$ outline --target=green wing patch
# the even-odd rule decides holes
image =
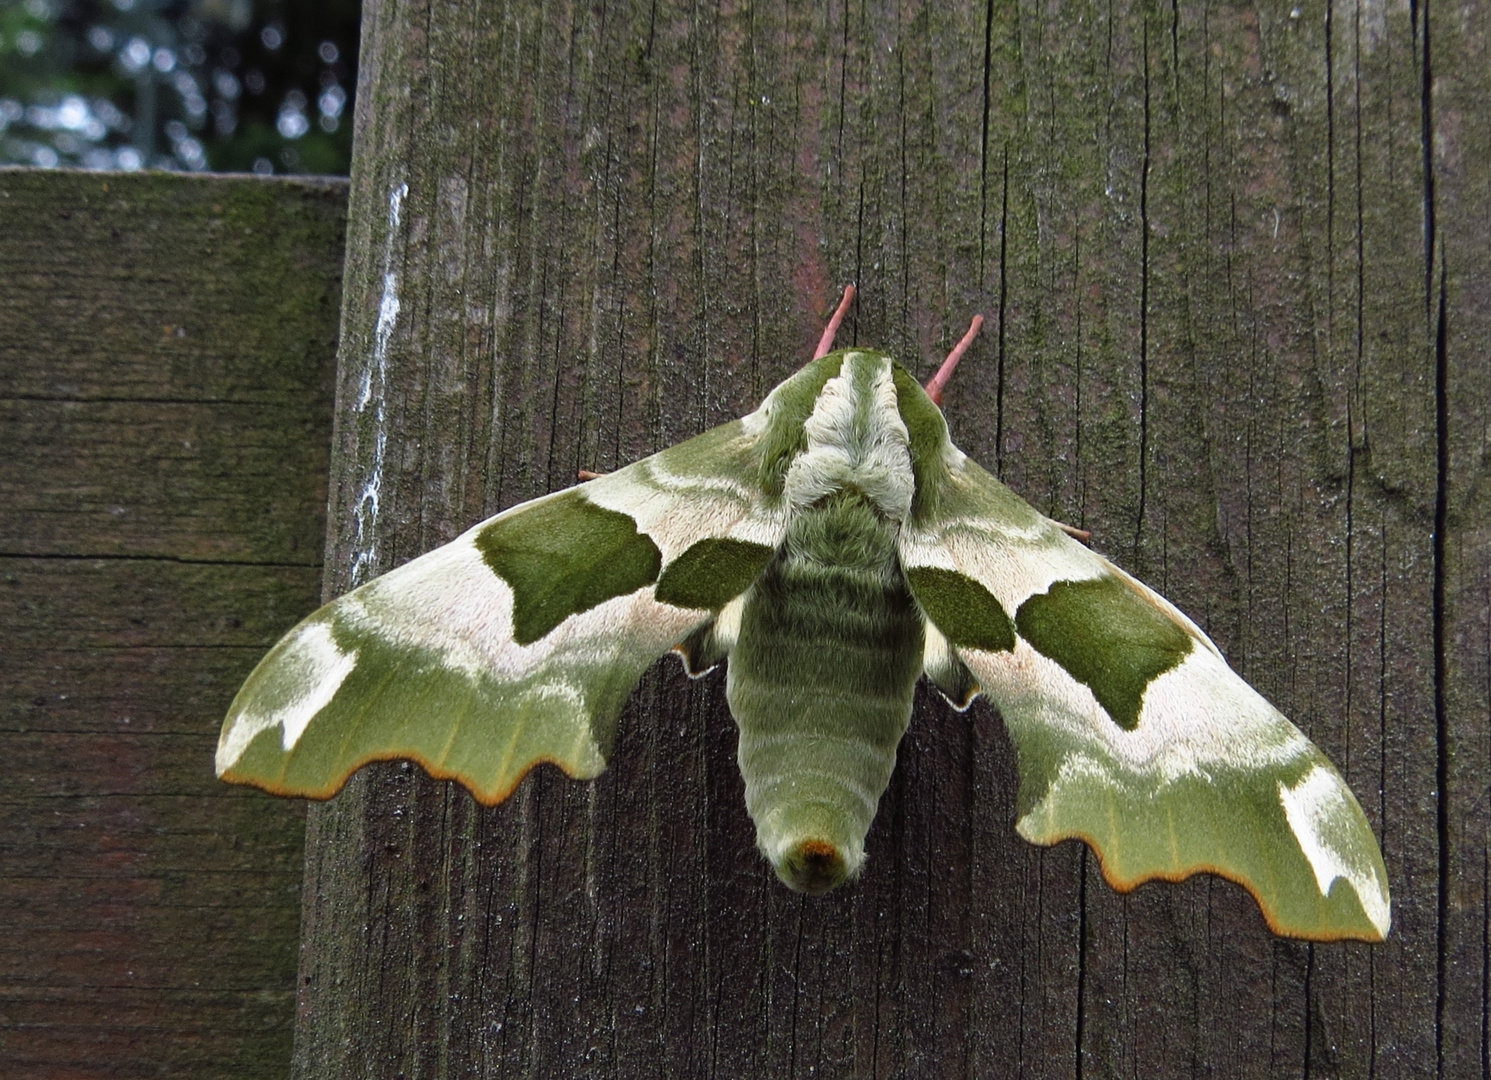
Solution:
[[[502,515],[475,533],[475,543],[489,567],[512,587],[514,641],[525,646],[542,638],[567,618],[657,581],[662,555],[652,539],[638,532],[634,520],[625,514],[589,503],[580,489],[572,489],[535,503],[521,512]]]
[[[1088,580],[1055,582],[1047,592],[1030,597],[1018,609],[1015,622],[1020,636],[1090,689],[1117,725],[1128,732],[1137,728],[1144,692],[1154,678],[1180,663],[1195,645],[1188,633],[1118,577],[1111,575]]]
[[[1012,650],[1015,645],[1014,627],[1008,614],[995,596],[979,582],[956,571],[936,567],[922,566],[906,569],[905,574],[910,588],[928,618],[953,646],[973,648],[991,652]]]
[[[731,600],[745,592],[759,577],[773,556],[773,549],[762,544],[730,538],[710,538],[696,542],[670,563],[659,578],[654,595],[657,600],[677,607],[718,611]]]

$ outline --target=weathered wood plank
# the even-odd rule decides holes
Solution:
[[[10,644],[43,649],[193,648],[204,644],[241,649],[274,640],[275,633],[303,616],[304,597],[316,593],[320,569],[313,564],[297,566],[180,561],[170,558],[0,557],[0,614],[8,627]],[[190,606],[179,603],[187,595],[194,599]]]
[[[0,552],[58,556],[120,555],[217,561],[307,564],[318,559],[323,537],[315,533],[316,489],[285,497],[285,474],[313,475],[320,458],[326,418],[314,409],[326,399],[323,391],[277,402],[96,400],[0,399],[0,423],[13,435],[14,457],[0,493],[11,511],[0,526]],[[58,470],[54,447],[76,447],[67,471]]]
[[[1491,777],[1491,497],[1487,476],[1491,444],[1491,252],[1487,223],[1491,221],[1491,117],[1484,105],[1491,93],[1491,8],[1484,4],[1433,6],[1424,21],[1432,52],[1432,130],[1435,230],[1430,294],[1437,333],[1437,384],[1441,394],[1441,500],[1435,529],[1444,539],[1436,554],[1441,574],[1439,607],[1442,696],[1439,702],[1442,787],[1441,886],[1437,984],[1441,1021],[1438,1050],[1442,1076],[1487,1075],[1491,1070]]]
[[[275,1076],[288,1069],[303,842],[301,807],[219,785],[211,771],[218,722],[235,688],[273,639],[314,605],[319,588],[345,184],[0,170],[0,502],[0,624],[6,628],[0,686],[0,749],[11,772],[0,805],[0,1072],[14,1077]]]
[[[8,694],[0,703],[0,728],[9,731],[80,733],[90,731],[203,735],[200,717],[211,714],[219,705],[223,689],[258,660],[264,649],[256,639],[240,645],[202,645],[199,641],[165,648],[142,646],[69,647],[70,642],[55,648],[36,646],[7,654],[14,685],[39,689],[31,698]],[[310,593],[316,586],[303,578],[300,586]],[[293,586],[300,573],[277,582]],[[162,702],[171,702],[171,709],[162,709]]]
[[[1072,3],[694,9],[370,4],[344,315],[332,592],[446,540],[477,517],[739,415],[806,357],[841,282],[857,281],[862,299],[842,339],[889,349],[922,370],[979,309],[993,318],[946,401],[956,441],[1052,515],[1094,530],[1097,544],[1192,611],[1239,668],[1336,758],[1380,832],[1394,885],[1396,925],[1384,947],[1274,940],[1242,890],[1210,877],[1116,895],[1078,844],[1038,852],[1013,836],[1014,757],[991,708],[956,717],[920,699],[858,883],[821,901],[786,894],[754,854],[719,680],[690,685],[669,665],[648,674],[624,717],[612,770],[589,786],[537,772],[507,805],[489,811],[409,768],[374,768],[310,817],[299,1077],[478,1072],[511,1075],[1423,1076],[1486,1060],[1486,544],[1475,511],[1485,499],[1485,210],[1484,9],[1276,3],[1253,9]],[[1434,70],[1454,123],[1437,138]]]

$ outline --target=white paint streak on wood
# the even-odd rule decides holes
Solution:
[[[366,479],[356,505],[354,521],[356,533],[352,553],[351,575],[354,586],[361,584],[376,572],[378,548],[376,531],[381,505],[382,472],[387,450],[386,379],[389,346],[401,309],[399,295],[400,279],[393,267],[394,241],[402,222],[402,204],[408,193],[408,183],[401,183],[390,193],[388,219],[383,256],[383,286],[375,328],[373,356],[365,372],[356,408],[362,414],[372,405],[373,453]]]

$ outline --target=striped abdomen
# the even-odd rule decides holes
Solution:
[[[780,550],[745,600],[737,642],[729,658],[727,695],[740,730],[739,760],[746,787],[747,807],[757,827],[758,845],[786,884],[811,893],[826,892],[860,869],[866,833],[894,766],[897,746],[908,724],[915,682],[923,669],[923,622],[900,571],[892,528],[858,496],[850,494],[800,514]]]

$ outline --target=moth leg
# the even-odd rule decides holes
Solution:
[[[1090,541],[1092,533],[1088,530],[1085,530],[1062,522],[1051,519],[1056,526],[1069,535],[1084,543]]]
[[[852,283],[845,287],[844,292],[837,308],[825,329],[813,356],[814,361],[819,359],[831,351],[837,332],[855,295],[856,289]]]

